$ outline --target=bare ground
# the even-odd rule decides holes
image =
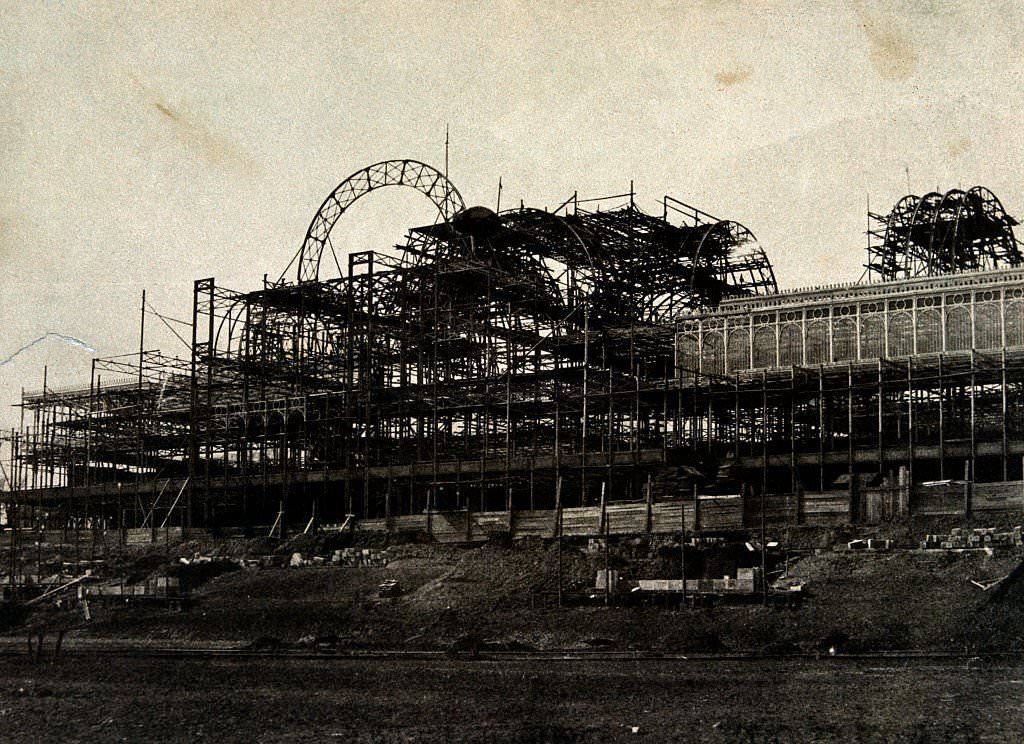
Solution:
[[[840,642],[843,651],[912,650],[971,652],[1024,650],[1024,585],[1016,575],[988,593],[970,583],[970,579],[990,579],[1010,573],[1022,562],[1019,550],[999,554],[898,552],[873,554],[830,552],[807,556],[791,565],[790,574],[808,580],[809,596],[800,608],[745,605],[676,610],[653,607],[556,607],[553,597],[557,573],[556,549],[553,544],[524,543],[465,548],[410,544],[391,547],[387,567],[319,567],[234,570],[214,577],[196,590],[197,604],[188,613],[94,605],[92,622],[74,633],[93,638],[130,638],[180,643],[214,641],[246,642],[269,636],[290,645],[305,637],[330,636],[340,648],[445,649],[467,637],[537,649],[572,649],[593,646],[666,652],[721,651],[752,653],[815,652]],[[563,577],[567,584],[592,582],[601,558],[568,549],[563,551]],[[393,600],[377,597],[378,585],[387,578],[398,579],[405,592]]]
[[[763,742],[935,742],[1020,741],[1024,736],[1024,709],[1020,705],[1024,676],[1022,662],[800,660],[581,662],[529,662],[473,660],[233,659],[187,659],[71,654],[53,663],[31,666],[26,657],[0,656],[0,726],[4,741],[158,741],[537,742],[654,741]]]
[[[1024,739],[1024,662],[1019,655],[989,656],[1024,649],[1024,584],[1020,579],[1021,553],[808,553],[789,569],[809,582],[810,594],[802,607],[724,606],[676,610],[657,607],[556,607],[552,599],[558,576],[557,547],[540,541],[463,548],[411,543],[390,546],[386,567],[237,568],[221,560],[270,552],[277,547],[264,541],[231,540],[107,553],[108,569],[136,579],[169,572],[180,555],[213,554],[215,562],[173,570],[197,585],[195,606],[186,612],[93,603],[93,622],[83,624],[78,610],[43,608],[9,631],[10,639],[0,650],[0,738],[13,741],[306,741],[310,740],[503,742],[552,741],[1016,741]],[[256,646],[315,651],[317,639],[327,643],[328,656],[162,657],[114,650],[122,640],[134,646]],[[636,650],[647,657],[609,661],[496,658],[487,651],[596,649]],[[63,658],[32,665],[22,645],[28,629],[72,628]],[[562,554],[563,581],[576,587],[590,583],[603,558],[567,544]],[[884,651],[967,653],[963,658],[870,660],[828,657],[829,645],[850,653]],[[461,657],[358,659],[346,652],[462,649]],[[831,544],[847,536],[820,529],[786,537],[806,549]],[[751,659],[658,660],[653,654],[748,653]],[[405,592],[395,599],[379,598],[378,584],[397,578]],[[1011,578],[986,593],[969,582],[1008,574]],[[326,549],[325,539],[298,541],[288,549]],[[666,570],[654,560],[646,570]]]

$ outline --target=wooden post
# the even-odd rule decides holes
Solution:
[[[761,513],[760,517],[761,525],[761,556],[762,578],[763,604],[768,605],[768,588],[766,566],[766,554],[767,550],[766,541],[766,493],[762,490],[761,499]]]
[[[681,587],[682,605],[685,606],[687,594],[686,591],[686,560],[685,551],[686,531],[685,508],[685,500],[681,498],[680,501],[680,557],[681,579]],[[693,490],[695,505],[697,498],[697,485],[694,483]]]
[[[970,388],[970,440],[969,471],[965,463],[965,475],[967,504],[965,510],[965,517],[971,517],[970,493],[972,486],[972,480],[976,477],[975,466],[977,454],[976,413],[976,396],[977,380],[976,376],[977,364],[976,351],[972,348],[970,352],[970,376],[969,380]]]
[[[945,447],[944,414],[945,394],[943,382],[943,355],[940,353],[938,357],[938,371],[937,386],[939,394],[938,419],[939,449],[939,480],[945,480]]]
[[[972,505],[971,501],[972,481],[973,474],[971,469],[972,464],[972,460],[965,460],[964,465],[964,490],[963,494],[964,500],[964,514],[965,518],[970,518],[972,514]]]
[[[826,491],[825,476],[825,425],[824,402],[825,391],[824,390],[823,369],[824,365],[818,364],[818,431],[819,451],[818,455],[819,477],[819,491]]]
[[[473,523],[471,498],[467,495],[466,502],[466,542],[468,543],[472,542],[472,529]],[[461,460],[459,466],[461,471]]]
[[[1007,428],[1008,424],[1007,411],[1007,375],[1006,354],[1005,343],[1001,351],[1001,364],[1000,368],[1001,376],[1001,409],[1002,431],[1001,448],[1003,481],[1009,480],[1008,457],[1008,437]]]
[[[119,480],[116,485],[117,489],[117,507],[118,529],[118,541],[121,546],[125,545],[126,539],[126,528],[124,520],[125,509],[123,505],[122,490],[122,484]]]
[[[428,537],[432,537],[432,529],[433,523],[432,514],[434,498],[434,490],[436,487],[436,477],[435,480],[435,484],[431,485],[427,491],[426,514],[426,533]],[[436,471],[436,456],[434,460]]]
[[[914,479],[913,475],[914,471],[914,400],[913,375],[913,357],[907,358],[907,440],[908,444],[907,455],[908,464],[907,469],[908,475],[907,480],[909,489],[912,489]],[[908,513],[909,511],[909,494],[908,496]]]
[[[883,360],[879,357],[877,372],[877,388],[876,392],[877,400],[877,435],[878,471],[881,475],[884,471],[884,428],[883,424],[884,420],[884,373]]]
[[[694,503],[694,529],[698,541],[702,541],[701,532],[702,528],[698,492],[696,482],[693,487]]]
[[[652,477],[650,473],[647,474],[647,490],[645,495],[646,513],[646,519],[645,530],[648,535],[650,535],[652,531]]]
[[[847,365],[847,456],[848,472],[852,479],[854,471],[854,431],[853,398],[854,390],[852,368],[852,364],[848,362]]]
[[[563,520],[561,497],[562,478],[558,476],[556,482],[555,506],[556,512],[556,517],[555,531],[556,535],[557,571],[557,596],[558,606],[561,607],[563,602],[563,577],[562,554]]]
[[[605,606],[607,607],[610,603],[610,581],[609,568],[610,532],[609,521],[607,517],[605,495],[606,482],[602,482],[601,491],[601,516],[604,539],[604,570],[605,574],[604,579],[605,588],[604,595]]]

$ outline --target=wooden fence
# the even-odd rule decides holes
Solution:
[[[1024,482],[978,483],[945,482],[925,485],[864,488],[852,497],[849,490],[766,495],[763,508],[760,496],[722,495],[699,495],[695,498],[654,503],[632,502],[562,509],[561,532],[566,537],[596,537],[608,535],[678,534],[683,523],[689,533],[757,530],[763,518],[766,526],[774,528],[790,525],[836,526],[856,522],[872,524],[896,520],[911,514],[932,515],[994,514],[998,512],[1024,514]],[[434,512],[383,519],[361,520],[356,527],[362,531],[427,533],[439,542],[458,543],[480,542],[496,535],[551,538],[558,535],[558,512],[551,510],[508,512]]]

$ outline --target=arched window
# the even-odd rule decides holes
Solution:
[[[806,328],[806,336],[805,359],[807,364],[820,364],[829,362],[829,337],[827,321],[818,319],[809,321]]]
[[[855,359],[857,347],[856,338],[856,323],[853,317],[842,317],[835,319],[833,329],[833,348],[832,357],[833,361],[850,361]]]
[[[778,366],[782,367],[798,365],[803,363],[803,342],[801,325],[797,323],[786,323],[781,326],[779,333],[779,361]]]
[[[743,328],[739,328],[729,331],[727,356],[728,364],[727,371],[731,371],[745,370],[750,368],[750,355],[749,340],[750,338],[748,330]]]
[[[769,368],[777,366],[775,326],[760,326],[755,328],[753,336],[753,368]]]
[[[950,351],[970,349],[972,344],[971,333],[971,318],[968,308],[963,305],[954,305],[946,307],[946,339],[945,350]]]
[[[1020,300],[1011,300],[1006,303],[1005,312],[1005,324],[1006,346],[1019,346],[1024,345],[1024,301]]]
[[[888,357],[908,356],[914,354],[914,338],[913,319],[908,313],[898,312],[890,314],[888,332]]]
[[[860,339],[861,337],[860,359],[869,359],[884,356],[884,320],[881,313],[866,313],[861,315]]]
[[[999,306],[989,301],[975,304],[975,347],[979,349],[988,349],[999,348],[1002,344],[1002,331]]]
[[[917,316],[917,350],[918,354],[937,352],[942,350],[941,315],[937,309],[929,308],[919,309]]]
[[[703,335],[700,372],[706,375],[723,375],[725,370],[725,353],[723,336],[721,332],[710,332]]]
[[[677,337],[677,364],[679,368],[682,381],[692,383],[695,378],[695,373],[699,368],[698,339],[695,333],[680,333]]]

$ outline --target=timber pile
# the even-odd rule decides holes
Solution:
[[[388,551],[370,548],[345,548],[332,551],[330,562],[335,565],[350,566],[383,567],[387,565],[390,559]]]
[[[1024,542],[1021,526],[1016,526],[1012,530],[1000,531],[993,527],[969,529],[953,528],[949,534],[927,534],[921,544],[921,549],[943,549],[947,550],[962,549],[976,549],[988,547],[996,547],[1021,546]]]
[[[134,583],[127,583],[123,581],[102,583],[83,587],[82,596],[97,597],[172,597],[180,594],[180,580],[176,577],[161,576],[148,579],[142,582]]]

